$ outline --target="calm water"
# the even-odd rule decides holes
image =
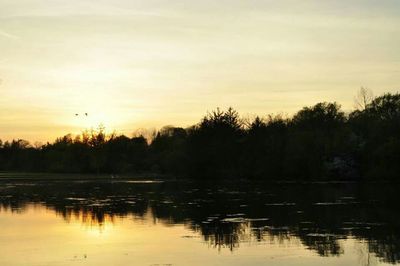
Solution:
[[[0,265],[286,265],[387,265],[400,264],[400,228],[398,187],[390,184],[371,184],[367,185],[345,184],[252,184],[244,182],[227,185],[189,182],[165,182],[116,180],[57,180],[7,179],[3,177],[0,182]]]

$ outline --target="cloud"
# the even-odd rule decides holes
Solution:
[[[0,30],[0,37],[4,37],[10,39],[19,39],[19,37],[15,35],[8,33],[4,31]]]

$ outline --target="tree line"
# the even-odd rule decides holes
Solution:
[[[151,141],[142,136],[130,137],[114,134],[106,134],[103,128],[87,131],[77,136],[68,135],[58,138],[54,142],[35,147],[20,139],[9,142],[0,142],[0,171],[115,174],[154,173],[167,176],[206,179],[251,179],[277,181],[286,180],[395,180],[400,172],[400,94],[385,94],[375,98],[362,91],[358,109],[348,114],[342,111],[340,104],[325,102],[303,108],[290,118],[277,115],[244,120],[234,109],[218,110],[207,113],[198,124],[185,128],[167,126],[156,132]]]

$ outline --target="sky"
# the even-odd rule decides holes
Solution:
[[[207,111],[232,106],[244,116],[265,115],[272,113],[292,115],[301,108],[323,101],[338,101],[346,112],[354,109],[354,97],[361,86],[368,87],[377,95],[387,92],[398,92],[400,87],[400,0],[279,0],[188,0],[184,1],[168,0],[0,0],[0,138],[6,140],[17,138],[44,142],[69,133],[79,133],[85,129],[103,124],[108,129],[129,135],[139,128],[159,128],[164,125],[188,126],[198,122]]]

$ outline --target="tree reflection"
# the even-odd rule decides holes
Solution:
[[[116,217],[138,217],[150,222],[160,222],[166,225],[182,224],[201,235],[207,244],[218,249],[228,248],[233,251],[239,248],[242,243],[259,242],[271,242],[276,244],[289,243],[301,244],[323,256],[339,256],[345,252],[340,241],[350,237],[367,243],[367,248],[362,254],[373,253],[385,262],[393,263],[400,262],[400,227],[398,222],[399,214],[396,199],[397,186],[383,184],[363,187],[353,184],[257,184],[247,183],[215,184],[185,182],[141,183],[98,181],[76,182],[48,181],[44,180],[33,183],[27,182],[2,181],[0,192],[0,212],[5,211],[23,212],[30,204],[39,204],[45,206],[64,218],[66,222],[79,221],[86,226],[103,226],[108,223],[113,223]],[[368,265],[369,259],[363,264]]]

